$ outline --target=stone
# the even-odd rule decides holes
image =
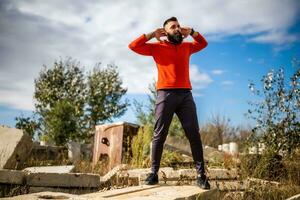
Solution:
[[[19,129],[3,127],[0,127],[0,139],[1,137],[0,144],[0,169],[19,169],[29,156],[33,146],[33,143],[31,137],[27,134],[23,133],[23,131]]]
[[[7,198],[3,198],[3,200],[33,200],[50,199],[67,199],[86,200],[86,198],[80,198],[80,196],[76,195],[69,194],[60,192],[50,192],[46,191],[48,192],[42,192],[30,194],[19,195],[14,197]]]
[[[80,195],[69,194],[60,192],[42,192],[17,196],[9,198],[4,198],[7,200],[21,200],[25,199],[28,200],[51,199],[61,199],[84,200],[146,200],[181,200],[179,199],[191,200],[198,199],[213,200],[217,199],[219,194],[216,189],[208,190],[203,190],[196,186],[178,186],[162,185],[148,186],[144,185],[142,186],[137,186],[118,189],[101,192],[97,192],[88,194]]]
[[[160,182],[161,181],[172,181],[191,180],[195,180],[197,176],[197,174],[196,169],[185,169],[173,170],[175,169],[168,167],[164,167],[166,168],[160,168],[159,172],[158,173]],[[207,174],[210,180],[236,180],[239,178],[237,169],[233,169],[229,170],[225,169],[209,168]],[[142,183],[144,182],[148,175],[151,171],[150,168],[143,168],[141,169],[135,169],[124,171],[121,173],[119,173],[119,177],[125,176],[134,177],[139,177],[139,181]]]
[[[68,157],[70,161],[74,163],[75,162],[79,161],[81,157],[81,144],[78,142],[71,141],[67,143],[68,149]]]
[[[72,188],[54,187],[30,187],[28,192],[30,193],[47,192],[61,192],[71,194],[78,194],[78,195],[82,194],[86,194],[96,192],[100,191],[99,190],[98,188]]]
[[[185,199],[187,200],[198,199],[215,200],[218,193],[218,191],[214,189],[210,190],[203,190],[197,186],[176,186],[161,184],[152,186],[146,185],[136,186],[119,189],[83,195],[80,196],[89,199],[99,199],[122,200],[174,200]]]
[[[295,195],[287,199],[288,200],[300,200],[300,194],[296,194],[298,195]]]
[[[213,180],[210,181],[211,187],[212,188],[216,188],[221,191],[242,191],[246,189],[247,187],[247,183],[244,181],[240,181],[234,180],[236,181],[230,181],[226,180],[222,181],[218,180],[219,181]]]
[[[220,180],[234,180],[239,178],[238,171],[236,169],[226,170],[228,169],[210,168],[212,169],[208,169],[208,173],[207,174],[210,179],[215,180],[215,179]]]
[[[26,180],[27,185],[31,186],[44,187],[82,187],[95,188],[99,188],[100,186],[100,175],[93,174],[73,173],[69,173],[65,174],[61,173],[29,173],[31,174],[27,175]]]
[[[73,165],[68,165],[64,166],[49,166],[33,167],[29,167],[22,170],[24,171],[32,173],[70,173],[74,170],[75,166]]]
[[[68,151],[67,147],[63,146],[48,146],[34,145],[29,158],[33,160],[49,160],[62,161],[67,159],[68,157]]]
[[[14,170],[0,169],[0,183],[7,184],[16,184],[21,185],[25,184],[26,178],[27,173],[22,171]]]

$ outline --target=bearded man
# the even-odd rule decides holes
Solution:
[[[204,189],[210,189],[210,185],[207,177],[205,173],[202,142],[199,131],[199,126],[197,117],[196,106],[191,92],[192,88],[189,75],[189,60],[190,56],[206,47],[208,43],[200,33],[189,27],[181,27],[176,17],[172,17],[163,22],[163,28],[159,28],[154,31],[147,34],[143,34],[129,44],[129,48],[133,51],[139,54],[153,57],[158,70],[158,80],[156,85],[157,95],[155,106],[155,118],[154,133],[152,139],[151,166],[151,172],[146,180],[146,185],[153,185],[158,183],[158,174],[163,148],[174,113],[178,116],[186,136],[189,141],[197,173],[197,185]],[[190,35],[195,40],[192,42],[182,41]],[[159,42],[149,43],[148,41],[155,37]],[[167,40],[162,41],[161,37],[167,36]]]

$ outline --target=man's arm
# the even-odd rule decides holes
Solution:
[[[208,45],[208,42],[206,40],[199,32],[195,31],[192,36],[194,40],[190,45],[190,50],[191,54],[192,54],[199,51],[204,48]]]
[[[158,41],[161,41],[159,37],[166,36],[166,34],[164,28],[159,28],[154,31],[147,34],[144,34],[130,43],[128,47],[132,50],[142,55],[146,55],[151,56],[152,54],[152,48],[153,44],[151,43],[145,43],[149,40],[150,40],[155,37]]]
[[[150,32],[152,33],[144,34],[142,35],[130,43],[128,46],[131,50],[139,54],[143,55],[150,56],[152,55],[151,44],[152,43],[145,43],[154,37],[155,36],[155,32]]]
[[[154,31],[152,32],[151,32],[147,34],[145,34],[146,38],[149,40],[150,40],[155,37],[155,31]]]

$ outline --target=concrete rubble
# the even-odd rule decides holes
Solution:
[[[177,186],[161,185],[157,185],[151,186],[143,185],[139,186],[130,187],[102,192],[98,192],[82,195],[74,195],[62,193],[54,192],[45,192],[22,195],[4,199],[11,200],[21,200],[26,199],[26,200],[49,199],[62,199],[85,200],[103,200],[107,199],[114,200],[174,200],[184,199],[189,200],[196,199],[215,200],[219,192],[215,189],[209,190],[203,190],[196,186]]]
[[[25,162],[28,157],[29,156],[33,146],[33,143],[30,136],[24,133],[23,132],[22,130],[13,128],[1,127],[0,128],[0,138],[6,138],[0,140],[0,169],[19,169],[21,165]]]

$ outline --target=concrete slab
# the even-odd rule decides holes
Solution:
[[[30,136],[24,133],[23,132],[22,130],[13,128],[1,127],[0,128],[0,139],[1,137],[0,144],[0,169],[19,169],[22,164],[28,157],[29,156],[33,146],[32,140]]]
[[[76,195],[69,194],[65,193],[57,192],[41,192],[39,193],[30,194],[15,196],[16,197],[3,198],[0,200],[34,200],[51,199],[66,199],[86,200],[86,198],[81,198],[80,196]]]
[[[56,187],[30,187],[28,193],[33,193],[46,192],[60,192],[64,193],[80,195],[82,194],[86,194],[90,193],[97,192],[100,190],[96,188],[74,188]]]
[[[158,173],[159,179],[165,181],[174,181],[179,180],[183,178],[188,179],[195,180],[197,176],[197,173],[195,169],[184,169],[174,170],[173,168],[165,167],[166,168],[161,168]],[[232,170],[222,169],[215,169],[211,168],[213,169],[208,169],[208,170],[207,174],[210,180],[234,180],[238,179],[238,174],[237,170],[233,169]],[[129,177],[139,177],[140,182],[143,182],[151,171],[150,168],[145,168],[143,169],[134,169],[120,172],[118,177],[122,177],[126,175],[129,175]]]
[[[62,199],[85,200],[146,200],[193,200],[198,199],[213,200],[217,199],[218,191],[214,189],[212,190],[203,190],[196,186],[177,186],[161,185],[157,185],[151,186],[144,185],[140,186],[137,186],[119,189],[82,195],[73,195],[65,193],[55,192],[43,192],[17,196],[9,198],[3,198],[9,200],[25,200],[58,199]]]
[[[88,199],[98,199],[123,200],[164,200],[195,199],[204,199],[211,200],[216,199],[217,191],[216,189],[210,190],[203,190],[196,186],[173,186],[161,184],[152,186],[144,185],[131,187],[103,192],[81,195],[81,197],[85,197]]]
[[[291,197],[286,200],[300,200],[300,194],[298,194],[296,195]]]
[[[26,172],[15,170],[1,169],[0,172],[0,183],[7,184],[16,184],[20,185],[25,184],[26,178],[25,178],[27,174]]]
[[[72,170],[76,167],[73,165],[68,165],[64,166],[48,166],[34,167],[30,167],[23,169],[23,171],[33,173],[68,173],[72,172]]]
[[[28,186],[47,187],[81,187],[96,188],[100,187],[100,175],[93,174],[73,173],[64,174],[62,173],[31,173],[26,176],[26,182]]]

